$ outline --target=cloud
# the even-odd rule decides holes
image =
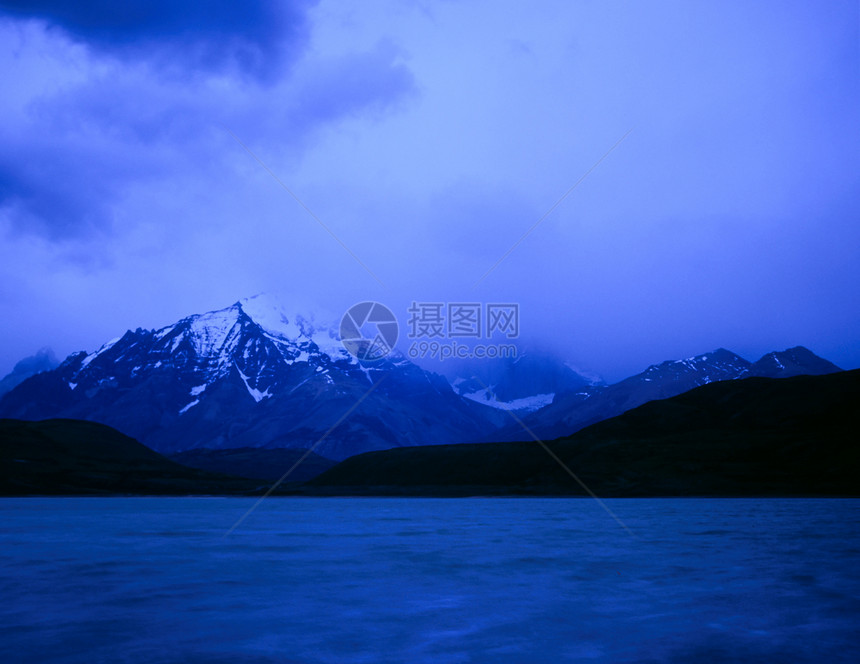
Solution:
[[[180,70],[170,64],[181,60],[183,70],[188,71],[188,67],[215,70],[234,68],[260,76],[269,76],[287,56],[295,56],[303,48],[307,35],[306,12],[315,0],[283,2],[276,0],[252,0],[240,3],[229,0],[214,0],[203,3],[192,0],[129,0],[121,2],[110,0],[80,0],[71,3],[63,0],[33,0],[27,1],[3,0],[0,4],[0,12],[14,19],[36,19],[62,31],[75,41],[85,43],[94,50],[124,59],[157,60],[160,66]]]
[[[847,367],[857,365],[858,198],[857,115],[856,3],[779,11],[743,5],[678,12],[673,3],[642,8],[557,2],[536,11],[513,3],[504,11],[487,11],[486,3],[436,3],[431,18],[404,1],[284,9],[279,37],[195,19],[189,33],[163,18],[158,28],[141,21],[103,34],[33,10],[12,12],[0,1],[0,70],[4,73],[0,114],[0,301],[12,314],[0,347],[8,367],[38,344],[51,344],[62,352],[96,346],[128,326],[155,326],[265,290],[298,291],[311,299],[345,305],[374,297],[404,312],[412,299],[521,301],[523,334],[547,337],[579,363],[617,380],[665,358],[689,356],[722,345],[751,356],[801,343]],[[471,285],[632,126],[635,131],[477,287]],[[227,132],[239,137],[387,286],[383,290]],[[255,52],[271,54],[267,72],[241,63],[227,33]],[[223,40],[229,54],[206,53]]]
[[[415,93],[415,82],[412,72],[400,59],[400,51],[390,43],[383,40],[366,52],[329,58],[313,65],[296,78],[287,115],[291,126],[311,124],[364,114],[376,116],[388,111],[393,104]]]
[[[0,158],[0,212],[10,220],[14,231],[42,236],[55,242],[110,229],[110,206],[117,199],[116,183],[129,177],[133,165],[121,163],[111,151],[99,146],[53,145],[44,140],[18,141],[6,139],[6,148]]]
[[[184,184],[217,177],[244,165],[247,157],[228,135],[225,126],[280,170],[295,165],[324,127],[367,115],[376,121],[415,91],[414,79],[397,48],[383,40],[365,51],[325,57],[303,56],[288,75],[273,83],[234,75],[221,75],[184,80],[164,76],[147,64],[119,61],[85,52],[43,26],[32,23],[22,30],[0,25],[0,43],[7,34],[9,48],[0,50],[0,67],[24,73],[10,81],[9,96],[0,106],[0,137],[5,147],[0,157],[0,220],[15,234],[36,235],[57,243],[118,230],[117,225],[131,223],[126,204],[129,191],[147,188],[151,195],[180,200]]]

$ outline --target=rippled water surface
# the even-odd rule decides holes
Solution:
[[[361,662],[860,662],[860,500],[792,500],[630,499],[605,501],[632,535],[590,499],[428,499],[272,498],[265,501],[230,535],[226,532],[255,502],[249,498],[37,498],[0,500],[0,640],[3,662],[230,662],[340,663]]]

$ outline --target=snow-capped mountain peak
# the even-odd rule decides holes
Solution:
[[[842,371],[838,366],[816,355],[808,349],[802,346],[797,346],[781,351],[774,351],[765,355],[751,366],[751,375],[769,377],[788,377],[796,375],[820,375]]]
[[[299,343],[303,341],[312,341],[321,352],[326,354],[334,360],[351,360],[352,356],[348,353],[339,340],[338,329],[335,319],[330,313],[320,311],[299,313],[286,308],[279,300],[267,294],[260,294],[240,301],[235,305],[260,327],[266,334],[278,340]]]
[[[234,306],[222,310],[205,313],[188,318],[188,337],[192,342],[197,356],[210,358],[216,355],[228,355],[235,349],[241,329],[240,319],[242,310]]]
[[[749,374],[750,365],[748,361],[734,353],[723,348],[719,348],[714,351],[679,360],[670,360],[654,365],[649,366],[644,372],[627,380],[639,380],[644,382],[665,381],[686,383],[691,382],[691,386],[700,385],[712,382],[740,378]]]
[[[226,308],[190,316],[158,330],[130,330],[91,353],[75,353],[56,369],[31,377],[2,398],[0,415],[28,418],[65,417],[89,419],[114,426],[157,450],[170,452],[193,447],[267,446],[309,448],[325,433],[324,454],[336,459],[374,449],[447,440],[464,442],[476,439],[491,424],[489,410],[457,395],[442,377],[426,372],[398,353],[365,367],[342,346],[330,317],[290,311],[268,297],[244,299]],[[360,403],[359,413],[335,432],[329,431],[350,407]],[[385,384],[367,397],[369,385],[378,385],[384,374]]]

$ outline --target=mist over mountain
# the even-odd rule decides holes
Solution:
[[[532,412],[550,404],[557,395],[602,383],[599,379],[583,376],[557,356],[543,351],[527,348],[519,349],[515,357],[446,361],[440,370],[449,380],[457,393],[471,400],[502,410],[509,410],[521,414]]]
[[[41,349],[33,355],[19,361],[14,367],[12,371],[0,380],[0,396],[10,391],[26,379],[38,373],[51,370],[57,367],[60,363],[51,348],[46,347]]]

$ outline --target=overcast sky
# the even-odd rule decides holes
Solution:
[[[657,362],[727,347],[753,360],[768,351],[801,344],[846,368],[860,367],[860,19],[856,0],[809,2],[508,2],[488,1],[258,2],[114,2],[0,2],[0,308],[0,375],[43,345],[62,355],[95,348],[129,328],[153,328],[266,291],[298,306],[338,312],[360,300],[382,300],[404,319],[410,301],[519,302],[523,338],[552,347],[579,366],[613,382]],[[476,282],[593,166],[586,178],[476,286]]]

